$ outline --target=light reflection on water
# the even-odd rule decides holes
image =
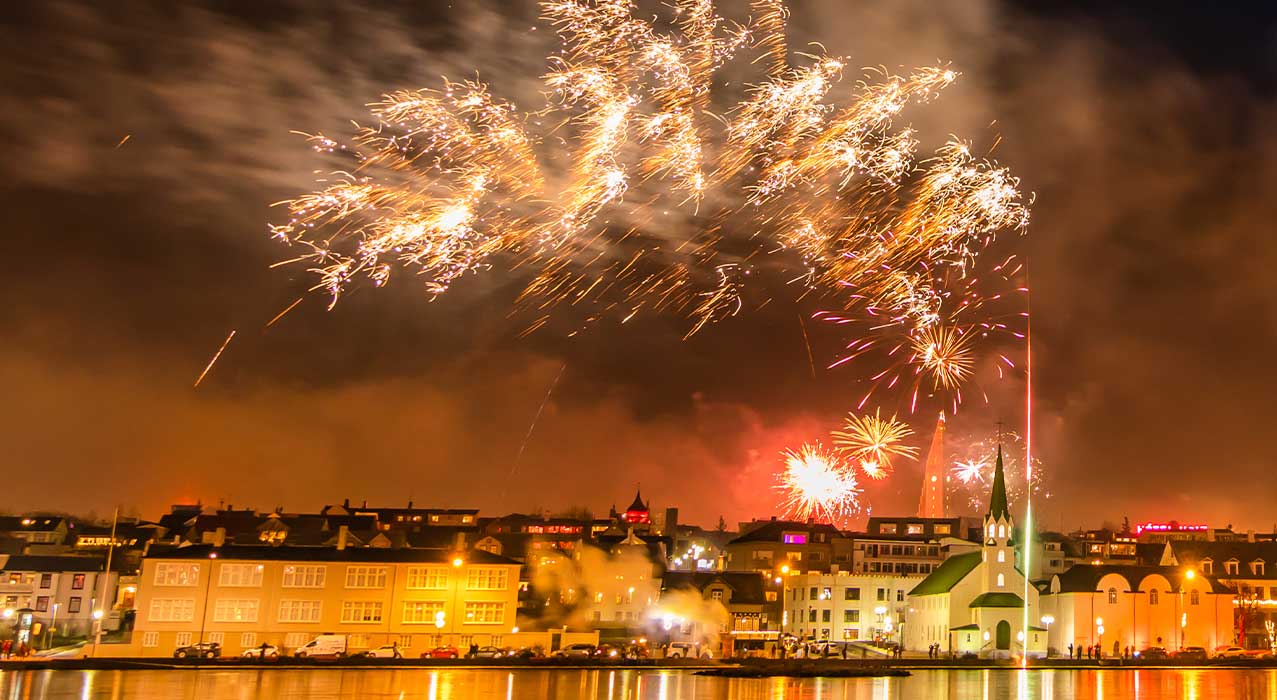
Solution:
[[[514,700],[522,698],[612,700],[907,700],[918,697],[930,700],[1065,700],[1076,698],[1152,700],[1230,698],[1249,700],[1277,700],[1277,669],[1152,669],[1133,671],[1103,670],[920,670],[905,678],[823,679],[731,679],[696,676],[685,671],[591,670],[405,669],[243,670],[103,671],[0,671],[0,700],[304,700],[384,699],[389,700]]]

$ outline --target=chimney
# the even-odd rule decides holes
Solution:
[[[454,549],[457,551],[463,551],[466,549],[465,534],[464,532],[457,532],[454,536]]]
[[[349,530],[348,526],[343,524],[339,528],[337,540],[336,549],[340,551],[345,549],[347,546]]]
[[[224,545],[226,537],[226,529],[223,527],[217,527],[213,534],[213,547],[221,547]]]
[[[362,507],[363,509],[367,509],[368,505],[368,503],[366,499],[364,499],[363,502]]]
[[[413,507],[413,502],[410,498],[407,503],[407,509],[412,511]]]
[[[1256,541],[1255,536],[1255,531],[1252,529],[1248,529],[1247,534],[1247,543],[1253,543]]]
[[[350,502],[349,498],[345,498],[343,501],[342,507],[347,510],[349,510],[350,506]]]

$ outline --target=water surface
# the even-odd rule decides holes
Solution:
[[[355,699],[436,700],[510,700],[532,698],[555,700],[866,700],[912,699],[1069,700],[1073,698],[1161,700],[1229,698],[1277,700],[1277,669],[1155,669],[1132,671],[1106,670],[920,670],[905,678],[827,679],[729,679],[697,676],[680,670],[498,669],[448,669],[375,669],[92,671],[0,671],[0,700],[259,700],[351,700]]]

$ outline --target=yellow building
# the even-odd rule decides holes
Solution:
[[[265,546],[261,545],[197,545],[151,552],[143,561],[137,594],[137,614],[132,644],[138,656],[171,656],[177,647],[202,641],[220,643],[226,656],[269,642],[289,654],[322,633],[345,634],[349,653],[396,642],[407,657],[447,643],[464,651],[470,644],[503,646],[517,643],[516,617],[520,563],[488,552],[435,549]]]

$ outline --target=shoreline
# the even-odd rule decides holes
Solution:
[[[33,670],[164,670],[183,671],[216,670],[266,671],[275,670],[436,670],[440,669],[495,670],[678,670],[736,677],[763,677],[778,676],[831,677],[900,675],[912,670],[992,670],[1011,671],[1022,670],[1018,662],[991,660],[958,660],[943,663],[928,659],[902,659],[889,661],[795,660],[744,660],[739,662],[705,663],[669,660],[611,661],[537,659],[533,660],[351,659],[332,660],[284,659],[264,663],[233,658],[218,660],[123,657],[0,660],[0,673]],[[1027,670],[1097,670],[1128,671],[1151,670],[1236,670],[1277,668],[1277,660],[1224,660],[1195,664],[1184,664],[1157,662],[1114,663],[1060,659],[1035,661],[1027,666]]]

